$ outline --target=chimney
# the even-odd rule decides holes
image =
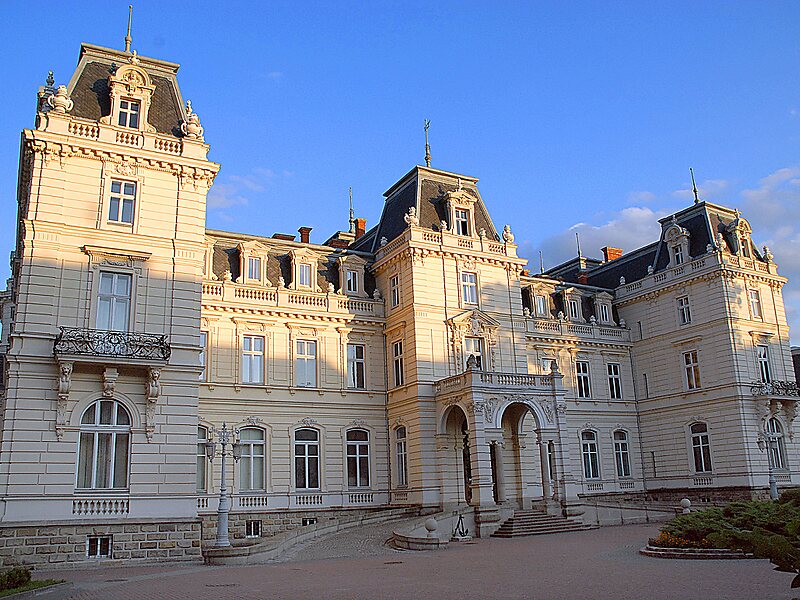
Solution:
[[[584,284],[584,285],[588,284],[588,273],[584,271],[579,271],[577,275],[577,280],[579,284]]]
[[[358,239],[363,236],[366,232],[366,219],[360,218],[355,218],[355,239]]]
[[[298,231],[300,235],[300,242],[305,244],[309,244],[309,236],[312,228],[308,227],[299,227]]]
[[[623,253],[623,249],[606,246],[607,247],[600,248],[604,256],[605,262],[609,262],[621,257]]]

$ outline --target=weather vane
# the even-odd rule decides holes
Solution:
[[[124,39],[125,45],[125,52],[129,53],[131,50],[131,44],[132,40],[131,35],[132,11],[132,5],[129,5],[129,16],[127,28],[127,33]]]
[[[425,158],[426,166],[429,167],[431,166],[431,158],[429,140],[429,134],[430,120],[426,119],[424,121],[425,141],[426,151]]]

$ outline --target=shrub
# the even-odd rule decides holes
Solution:
[[[784,503],[791,503],[800,506],[800,487],[785,490],[781,493],[778,502],[783,504]]]
[[[16,567],[0,574],[0,590],[6,590],[21,587],[27,584],[31,581],[31,572],[29,568],[23,567]]]

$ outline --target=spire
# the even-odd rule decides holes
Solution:
[[[431,166],[431,156],[430,151],[429,138],[428,133],[430,125],[430,120],[424,119],[425,143],[426,151],[425,158],[426,166],[429,167]]]
[[[127,27],[127,31],[126,35],[124,39],[125,45],[125,52],[131,52],[131,44],[132,40],[131,35],[132,11],[132,5],[129,5],[129,15]]]
[[[696,204],[700,203],[700,200],[697,187],[695,182],[694,173],[693,175],[693,170],[690,166],[690,171],[692,182],[694,198],[694,203]]]
[[[355,234],[355,221],[353,205],[352,186],[349,189],[349,231],[351,234]]]
[[[582,258],[582,253],[580,243],[579,234],[577,231],[575,234],[576,238],[576,242],[577,248],[578,258]]]
[[[544,272],[545,272],[543,260],[543,255],[541,250],[539,250],[540,274],[544,274]]]

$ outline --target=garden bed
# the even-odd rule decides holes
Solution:
[[[753,554],[735,550],[715,548],[674,548],[655,546],[648,545],[640,549],[640,554],[652,557],[674,559],[714,560],[737,559],[751,559],[756,557]]]

